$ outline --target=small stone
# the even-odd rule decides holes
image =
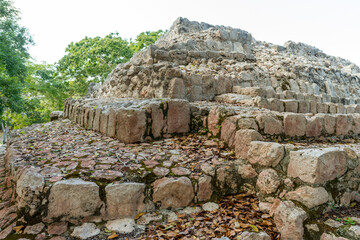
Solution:
[[[169,210],[163,209],[162,211],[161,209],[159,213],[165,216],[166,216],[168,222],[170,222],[177,221],[178,219],[177,214],[174,212]]]
[[[50,224],[48,227],[47,232],[52,235],[60,235],[66,232],[68,227],[68,223],[66,222],[57,222]]]
[[[162,177],[167,175],[170,171],[169,169],[161,167],[156,167],[153,171],[153,173],[157,176]]]
[[[137,224],[146,225],[150,224],[149,223],[162,221],[163,215],[155,213],[148,213],[143,215],[137,220]]]
[[[127,234],[132,233],[135,229],[135,223],[133,219],[129,218],[125,218],[123,219],[119,219],[111,221],[108,221],[106,224],[106,228],[112,231],[119,232],[117,233],[123,234]]]
[[[61,236],[55,236],[57,237],[53,237],[48,240],[66,240],[66,238]]]
[[[147,168],[152,168],[160,164],[158,163],[160,162],[158,162],[154,160],[145,160],[147,161],[143,161],[143,162]]]
[[[212,202],[208,202],[204,204],[203,203],[202,207],[204,211],[211,211],[209,212],[219,209],[219,205],[216,203]]]
[[[177,212],[180,214],[184,214],[189,215],[201,212],[202,209],[199,207],[187,207]]]
[[[331,219],[329,219],[325,221],[324,224],[330,227],[334,228],[338,228],[342,226],[343,224],[341,222]]]
[[[239,236],[241,236],[241,240],[271,240],[271,238],[267,233],[263,232],[257,232],[259,233],[245,231]]]
[[[241,176],[241,178],[246,179],[250,179],[256,177],[258,175],[254,168],[253,168],[251,164],[242,164],[237,167],[238,171],[238,172]]]
[[[45,225],[43,223],[39,223],[31,226],[27,226],[24,230],[24,234],[37,234],[39,233],[44,229]]]
[[[174,173],[176,175],[181,176],[188,175],[192,172],[189,169],[181,167],[176,167],[178,168],[173,168],[171,169],[172,173]]]
[[[96,228],[96,225],[93,223],[84,223],[83,225],[75,227],[73,232],[71,235],[71,236],[76,237],[82,239],[86,239],[97,235],[100,233],[100,229]]]
[[[306,227],[308,231],[319,232],[320,230],[317,224],[308,224],[304,226]]]

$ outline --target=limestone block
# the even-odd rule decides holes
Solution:
[[[203,98],[202,94],[203,92],[202,86],[191,86],[190,95],[189,100],[192,102],[197,101],[201,101]]]
[[[284,128],[285,134],[291,137],[298,136],[304,136],[306,131],[306,119],[304,115],[300,114],[286,114],[284,117]]]
[[[343,151],[336,148],[327,148],[323,149],[307,149],[296,151],[290,152],[290,161],[287,172],[288,176],[296,178],[297,177],[301,179],[302,181],[313,184],[321,184],[334,179],[341,176],[345,173],[347,168],[346,153]]]
[[[190,180],[186,177],[181,177],[179,178],[163,178],[155,181],[152,185],[154,189],[153,195],[153,199],[154,203],[159,202],[161,203],[160,209],[173,208],[177,208],[186,206],[193,200],[194,196],[194,192],[192,184]]]
[[[280,231],[282,239],[301,240],[303,239],[304,232],[303,223],[308,217],[305,211],[298,207],[296,207],[294,203],[290,201],[285,201],[280,203],[277,207],[274,212],[274,219],[277,229]]]
[[[110,108],[109,111],[107,125],[107,129],[106,136],[113,137],[113,138],[116,137],[116,115],[117,115],[116,111],[112,108]]]
[[[116,219],[120,218],[133,217],[137,214],[143,211],[147,210],[146,204],[144,202],[145,197],[144,193],[145,189],[145,184],[141,183],[134,183],[130,182],[126,183],[121,183],[105,186],[106,198],[106,203],[107,219]]]
[[[327,109],[329,109],[328,112],[332,114],[336,114],[337,112],[337,108],[336,104],[332,103],[327,103],[327,104],[329,108]]]
[[[116,130],[117,139],[125,143],[134,143],[143,141],[146,129],[146,117],[145,110],[139,109],[121,109],[117,112],[116,123],[117,123]]]
[[[185,97],[185,92],[186,88],[183,79],[179,78],[174,78],[170,81],[168,89],[169,93],[168,94],[169,98],[184,99]]]
[[[353,121],[352,132],[353,130],[354,134],[360,134],[360,114],[356,113],[352,115]]]
[[[256,185],[259,189],[262,194],[270,194],[276,192],[281,183],[281,179],[280,177],[274,169],[266,169],[261,172],[260,173],[257,180]]]
[[[246,159],[250,146],[251,141],[259,141],[263,140],[263,138],[260,133],[254,130],[250,129],[241,129],[236,132],[235,137],[235,144],[234,142],[236,156],[243,159]]]
[[[102,109],[98,107],[99,108],[96,108],[94,117],[92,129],[95,131],[99,131],[100,127],[100,118]]]
[[[87,129],[93,129],[93,125],[95,113],[95,110],[93,108],[89,108],[89,117],[87,127]]]
[[[60,217],[69,218],[79,218],[94,215],[99,209],[101,205],[101,201],[99,195],[99,188],[96,184],[92,182],[88,182],[78,179],[71,179],[60,181],[55,183],[50,190],[48,210],[48,218],[56,218]]]
[[[337,108],[336,113],[341,114],[345,114],[346,113],[345,110],[346,112],[344,105],[342,103],[338,103],[337,105],[336,103],[336,110]]]
[[[163,111],[163,109],[161,109],[161,106],[156,104],[153,104],[150,106],[149,107],[151,111],[151,123],[152,129],[151,127],[153,137],[156,139],[161,137],[166,123]]]
[[[351,115],[337,114],[336,117],[336,135],[345,135],[349,134],[352,129],[353,121],[353,119]]]
[[[224,120],[221,127],[221,133],[220,137],[224,142],[228,144],[229,147],[233,147],[234,145],[236,131],[236,127],[238,118],[235,116],[231,116],[233,117],[229,117]]]
[[[260,129],[264,131],[265,134],[274,135],[274,134],[277,135],[284,133],[284,128],[282,122],[275,116],[271,114],[259,114],[258,116],[257,114],[256,120]]]
[[[314,117],[308,118],[307,117],[306,126],[306,136],[309,137],[318,137],[321,135],[323,127],[323,121],[319,118],[315,116]]]
[[[212,178],[209,176],[202,176],[199,178],[198,185],[198,190],[196,196],[197,194],[197,200],[201,202],[202,201],[209,201],[213,193],[211,181],[212,181]]]
[[[109,114],[106,112],[102,112],[100,115],[100,125],[99,130],[102,134],[106,135],[107,131],[108,124],[108,120]]]
[[[284,102],[285,108],[285,112],[290,112],[297,113],[298,111],[298,101],[294,100],[281,100]]]
[[[203,75],[202,90],[203,90],[202,95],[205,101],[206,100],[213,100],[216,94],[215,84],[215,80],[213,76],[211,75]]]
[[[329,105],[326,103],[322,103],[318,102],[316,105],[317,111],[317,113],[328,113],[329,109]]]
[[[284,112],[284,103],[278,99],[274,98],[270,98],[269,100],[268,98],[269,109],[274,111],[283,112]]]
[[[284,147],[280,144],[271,142],[253,141],[250,144],[250,148],[248,154],[248,161],[252,164],[258,164],[262,166],[269,166],[276,167],[283,158],[285,154]]]
[[[317,112],[317,102],[315,101],[309,101],[310,105],[310,113],[316,114]]]
[[[315,188],[307,186],[306,186],[298,188],[294,191],[289,192],[285,195],[286,199],[290,200],[294,200],[300,202],[306,206],[306,207],[311,208],[316,207],[328,202],[329,198],[329,194],[327,192],[323,187],[319,187]]]
[[[168,103],[167,124],[167,133],[171,134],[172,133],[187,133],[190,129],[190,105],[188,101],[184,100],[169,100]]]
[[[336,117],[328,114],[318,114],[317,113],[316,118],[319,118],[322,123],[323,129],[325,133],[325,134],[330,135],[334,134],[336,129]]]
[[[309,113],[310,111],[310,103],[309,101],[301,100],[300,102],[299,100],[299,105],[298,112],[301,113]]]

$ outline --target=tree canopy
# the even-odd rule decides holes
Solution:
[[[22,110],[20,102],[22,101],[21,88],[22,90],[22,84],[26,76],[27,69],[26,66],[27,59],[29,59],[28,46],[32,44],[32,40],[26,28],[19,25],[19,13],[12,5],[10,1],[6,0],[0,0],[0,116],[8,108],[13,111],[19,112]]]

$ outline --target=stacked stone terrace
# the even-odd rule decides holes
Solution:
[[[109,147],[102,146],[101,151],[108,151],[108,155],[90,157],[81,155],[81,151],[89,151],[93,145],[67,157],[62,168],[62,155],[56,156],[55,160],[34,163],[34,157],[29,156],[22,144],[33,144],[21,138],[21,134],[10,143],[5,161],[9,175],[8,186],[16,189],[13,196],[26,219],[37,218],[52,222],[60,219],[73,222],[95,218],[110,220],[133,217],[140,212],[157,210],[174,209],[196,203],[210,201],[225,195],[242,191],[256,192],[260,200],[260,209],[273,216],[283,239],[331,239],[332,233],[355,240],[360,238],[355,231],[325,227],[319,222],[314,222],[314,216],[320,216],[330,204],[348,206],[353,201],[359,201],[360,173],[358,140],[360,132],[360,68],[343,59],[326,55],[316,48],[300,43],[288,42],[283,46],[257,41],[248,33],[243,30],[194,22],[179,17],[165,35],[154,44],[136,55],[127,63],[118,65],[103,84],[92,88],[85,99],[68,99],[64,105],[64,116],[88,131],[82,133],[75,129],[79,142],[84,143],[87,134],[93,136],[100,133]],[[185,135],[191,132],[204,133],[213,140],[200,140],[209,150],[196,155],[187,156],[186,147],[175,150],[159,146],[168,144],[175,135]],[[29,130],[36,135],[41,133],[41,127]],[[57,124],[52,123],[44,128],[48,131]],[[50,168],[49,175],[43,174],[43,168]],[[126,173],[122,164],[131,169],[131,173]],[[126,150],[122,144],[136,150]],[[221,152],[214,150],[223,145]]]

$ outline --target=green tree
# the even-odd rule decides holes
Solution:
[[[10,0],[0,0],[0,114],[3,125],[3,130],[8,128],[3,124],[9,122],[9,118],[7,113],[14,112],[18,113],[22,111],[24,107],[21,88],[22,89],[27,70],[26,63],[29,57],[28,46],[32,44],[32,40],[26,28],[19,25],[19,13],[13,6]]]
[[[165,33],[165,31],[161,30],[157,30],[159,31],[148,31],[140,33],[136,38],[135,41],[131,41],[130,46],[130,48],[134,51],[132,52],[137,52],[150,45],[155,43],[157,39]]]
[[[66,55],[58,62],[57,71],[60,77],[69,84],[70,96],[81,96],[85,95],[90,82],[100,82],[104,81],[109,73],[114,69],[117,64],[127,62],[132,57],[133,52],[129,47],[129,43],[121,38],[117,33],[111,33],[103,38],[99,37],[91,38],[87,37],[76,43],[70,43],[66,49]]]

